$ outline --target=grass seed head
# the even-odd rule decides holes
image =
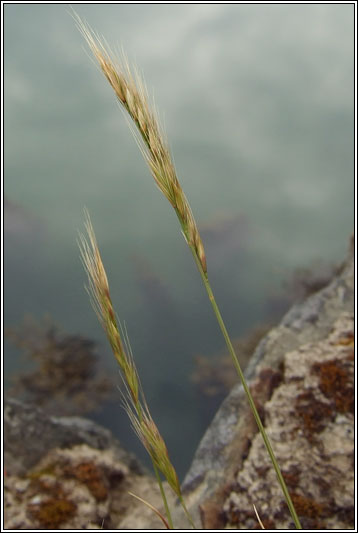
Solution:
[[[124,373],[128,365],[128,356],[125,351],[110,295],[108,280],[101,257],[93,228],[88,212],[85,209],[85,227],[87,231],[88,241],[84,235],[80,235],[79,243],[82,261],[88,276],[88,291],[90,295],[91,301],[99,320],[105,331],[115,356],[122,370]]]
[[[137,72],[133,75],[125,57],[120,62],[99,37],[84,23],[76,16],[77,25],[80,30],[106,78],[112,87],[120,103],[125,109],[133,120],[139,135],[134,133],[143,154],[158,187],[174,208],[181,224],[184,235],[188,243],[195,252],[205,273],[207,269],[204,248],[198,229],[189,204],[178,180],[168,145],[160,127],[158,119],[155,113],[148,104],[148,94],[144,83]]]
[[[123,344],[110,296],[108,281],[88,212],[86,211],[86,218],[85,225],[88,236],[88,240],[81,234],[80,239],[80,249],[82,258],[89,280],[89,290],[95,310],[105,330],[115,356],[120,366],[125,388],[124,403],[134,429],[157,467],[161,471],[176,494],[181,496],[180,485],[176,472],[170,460],[166,445],[160,433],[149,412],[140,383],[125,327],[120,327],[123,334],[124,342]]]
[[[139,416],[127,403],[126,408],[135,432],[152,459],[154,464],[162,473],[175,493],[178,497],[182,496],[180,485],[176,471],[170,460],[168,451],[165,442],[149,412],[148,408],[146,405]]]

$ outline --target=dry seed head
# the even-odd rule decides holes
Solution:
[[[90,293],[93,306],[100,321],[105,331],[113,352],[119,364],[123,374],[123,378],[126,384],[128,394],[135,405],[139,403],[139,397],[141,390],[137,371],[133,359],[128,337],[125,330],[124,343],[122,341],[117,321],[110,296],[108,281],[103,264],[90,218],[88,213],[85,209],[85,225],[88,236],[88,242],[82,234],[80,237],[80,250],[83,263],[87,272],[89,283],[88,292]],[[124,347],[125,343],[127,350]]]
[[[127,111],[134,122],[140,135],[135,136],[158,187],[174,208],[181,224],[184,235],[188,243],[194,250],[205,274],[207,270],[205,254],[203,244],[188,202],[178,180],[167,143],[160,128],[158,119],[148,104],[148,97],[146,88],[138,74],[133,75],[125,58],[123,58],[121,65],[108,48],[104,46],[103,41],[85,24],[76,15],[75,17],[78,27],[88,44],[99,64],[100,68],[112,87],[119,101]]]
[[[80,248],[82,260],[88,275],[89,283],[89,289],[96,312],[105,330],[115,356],[120,365],[126,392],[124,399],[126,409],[137,434],[150,455],[154,463],[163,474],[172,488],[178,496],[181,494],[179,481],[174,468],[170,461],[166,446],[149,412],[140,384],[136,368],[133,359],[128,337],[124,327],[123,331],[127,352],[124,348],[110,297],[108,281],[101,258],[93,228],[87,210],[85,224],[89,241],[81,234],[80,239]]]
[[[85,226],[88,236],[88,240],[81,234],[79,242],[82,261],[88,276],[89,285],[88,286],[88,291],[90,295],[92,304],[101,323],[106,333],[114,353],[123,371],[127,358],[121,338],[112,302],[110,296],[108,280],[103,264],[90,218],[88,213],[85,209]]]
[[[157,427],[150,414],[146,404],[140,415],[130,407],[128,402],[125,407],[131,420],[134,430],[151,457],[155,465],[162,473],[175,493],[178,497],[182,497],[180,485],[175,469],[170,460],[167,448],[163,439]]]

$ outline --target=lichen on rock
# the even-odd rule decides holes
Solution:
[[[354,405],[354,256],[351,248],[349,256],[333,280],[323,289],[291,308],[278,326],[269,331],[256,348],[246,371],[248,382],[304,529],[348,529],[354,527],[353,409]],[[131,454],[123,450],[109,431],[84,418],[49,416],[35,407],[10,399],[5,405],[4,418],[5,439],[4,456],[6,466],[4,512],[6,529],[163,529],[163,524],[149,509],[129,495],[130,491],[161,508],[161,496],[156,482]],[[198,447],[191,467],[183,483],[185,501],[196,523],[206,529],[236,528],[241,529],[260,529],[253,508],[254,503],[266,529],[294,528],[288,510],[241,386],[237,384],[224,401]],[[187,529],[187,521],[168,490],[175,528]]]
[[[268,332],[256,348],[245,373],[260,414],[265,425],[302,524],[309,529],[324,528],[352,528],[354,524],[353,513],[354,498],[352,477],[353,425],[353,371],[354,249],[352,240],[348,255],[328,285],[292,307],[277,326]],[[206,432],[196,452],[191,466],[184,480],[184,493],[191,513],[205,529],[232,527],[241,529],[259,528],[253,507],[254,503],[267,529],[293,527],[288,510],[247,402],[242,386],[237,384],[224,401]]]
[[[353,391],[353,371],[352,348],[343,341],[352,334],[354,326],[353,316],[344,313],[335,323],[332,331],[328,338],[318,342],[307,344],[285,355],[283,379],[265,406],[266,430],[270,438],[298,514],[305,529],[346,529],[353,525],[347,521],[349,507],[353,511],[354,474],[353,469],[353,415],[349,398],[346,405],[335,400],[344,396],[351,398]],[[265,525],[275,524],[275,529],[289,529],[293,528],[284,500],[268,458],[261,436],[257,434],[252,442],[249,454],[237,475],[231,493],[224,504],[225,518],[229,526],[251,529],[257,525],[252,506],[254,502]],[[326,368],[336,368],[337,379],[329,378],[330,386],[322,389],[321,384],[326,382]]]
[[[7,400],[5,410],[5,454],[6,474],[4,484],[4,520],[6,529],[119,529],[121,524],[131,523],[135,520],[141,530],[149,525],[154,529],[162,527],[162,523],[149,509],[129,495],[129,490],[159,507],[161,503],[160,493],[154,477],[149,474],[133,455],[125,451],[109,431],[88,420],[77,417],[50,417],[41,410],[14,400]]]

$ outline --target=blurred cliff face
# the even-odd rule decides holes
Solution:
[[[28,315],[22,324],[5,330],[6,337],[19,348],[28,361],[11,380],[10,395],[21,398],[42,408],[48,413],[58,415],[75,415],[92,412],[99,409],[114,389],[114,384],[106,374],[98,368],[100,360],[97,351],[96,343],[79,335],[69,335],[62,332],[48,316],[41,320],[36,320]],[[23,370],[29,366],[33,370]]]

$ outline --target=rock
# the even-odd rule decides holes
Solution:
[[[353,245],[349,256],[329,285],[303,302],[294,306],[284,317],[279,325],[270,331],[259,344],[246,371],[246,375],[258,408],[269,433],[296,503],[302,521],[309,528],[353,527],[352,508],[354,499],[350,465],[353,449],[353,419],[351,405],[353,370],[350,358],[353,350],[354,268]],[[202,440],[183,484],[186,502],[197,523],[208,529],[231,527],[247,529],[259,527],[252,506],[254,501],[269,528],[291,527],[290,517],[263,446],[241,385],[238,384],[224,401]],[[328,391],[330,380],[334,382],[340,379],[339,391]],[[347,395],[349,405],[342,406]],[[324,378],[328,381],[327,390],[323,384]],[[315,410],[318,405],[321,410],[318,415]],[[336,486],[327,490],[331,482]]]
[[[125,451],[109,431],[86,419],[77,417],[50,417],[38,408],[11,399],[6,401],[4,422],[5,438],[4,455],[6,471],[4,487],[4,516],[6,529],[118,529],[120,523],[125,528],[133,522],[140,528],[150,527],[154,529],[162,528],[162,522],[150,509],[129,495],[129,491],[147,500],[156,507],[161,505],[161,496],[156,482],[133,455]]]
[[[68,448],[80,444],[86,444],[90,447],[100,450],[113,448],[118,459],[129,466],[131,470],[140,473],[144,473],[144,469],[134,455],[123,450],[116,439],[112,435],[110,431],[85,418],[79,417],[62,417],[48,416],[40,409],[30,404],[26,404],[14,399],[9,399],[5,401],[4,414],[4,458],[8,473],[15,474],[24,474],[37,463],[53,448]]]
[[[101,522],[108,521],[112,499],[109,494],[112,486],[120,484],[129,473],[128,467],[116,459],[112,449],[100,450],[92,448],[85,444],[65,448],[56,448],[52,450],[33,468],[28,471],[25,478],[20,478],[16,476],[6,476],[5,487],[5,504],[7,529],[84,529],[101,528]]]
[[[309,529],[347,529],[354,527],[353,438],[353,421],[354,259],[352,248],[348,258],[335,277],[326,287],[291,309],[278,326],[270,331],[259,344],[246,370],[246,375],[256,404],[270,438],[303,527]],[[4,421],[5,495],[5,529],[163,529],[164,525],[150,509],[129,495],[129,490],[162,511],[161,497],[156,482],[132,455],[122,449],[109,431],[84,418],[47,416],[42,410],[15,400],[8,400],[5,405]],[[183,484],[184,499],[197,525],[207,529],[234,528],[259,529],[252,504],[256,506],[266,529],[294,528],[290,516],[242,388],[238,383],[224,401],[202,440]],[[188,529],[188,523],[169,490],[168,497],[176,528]]]
[[[304,529],[347,529],[353,526],[354,507],[353,503],[354,485],[354,419],[354,397],[353,374],[354,356],[353,345],[354,324],[353,315],[346,313],[337,319],[328,338],[301,346],[296,350],[285,354],[282,380],[264,406],[265,426]],[[225,518],[232,527],[251,529],[257,527],[257,521],[253,515],[252,502],[254,502],[266,528],[283,529],[294,529],[261,436],[257,433],[252,440],[248,455],[236,476],[224,506]]]

